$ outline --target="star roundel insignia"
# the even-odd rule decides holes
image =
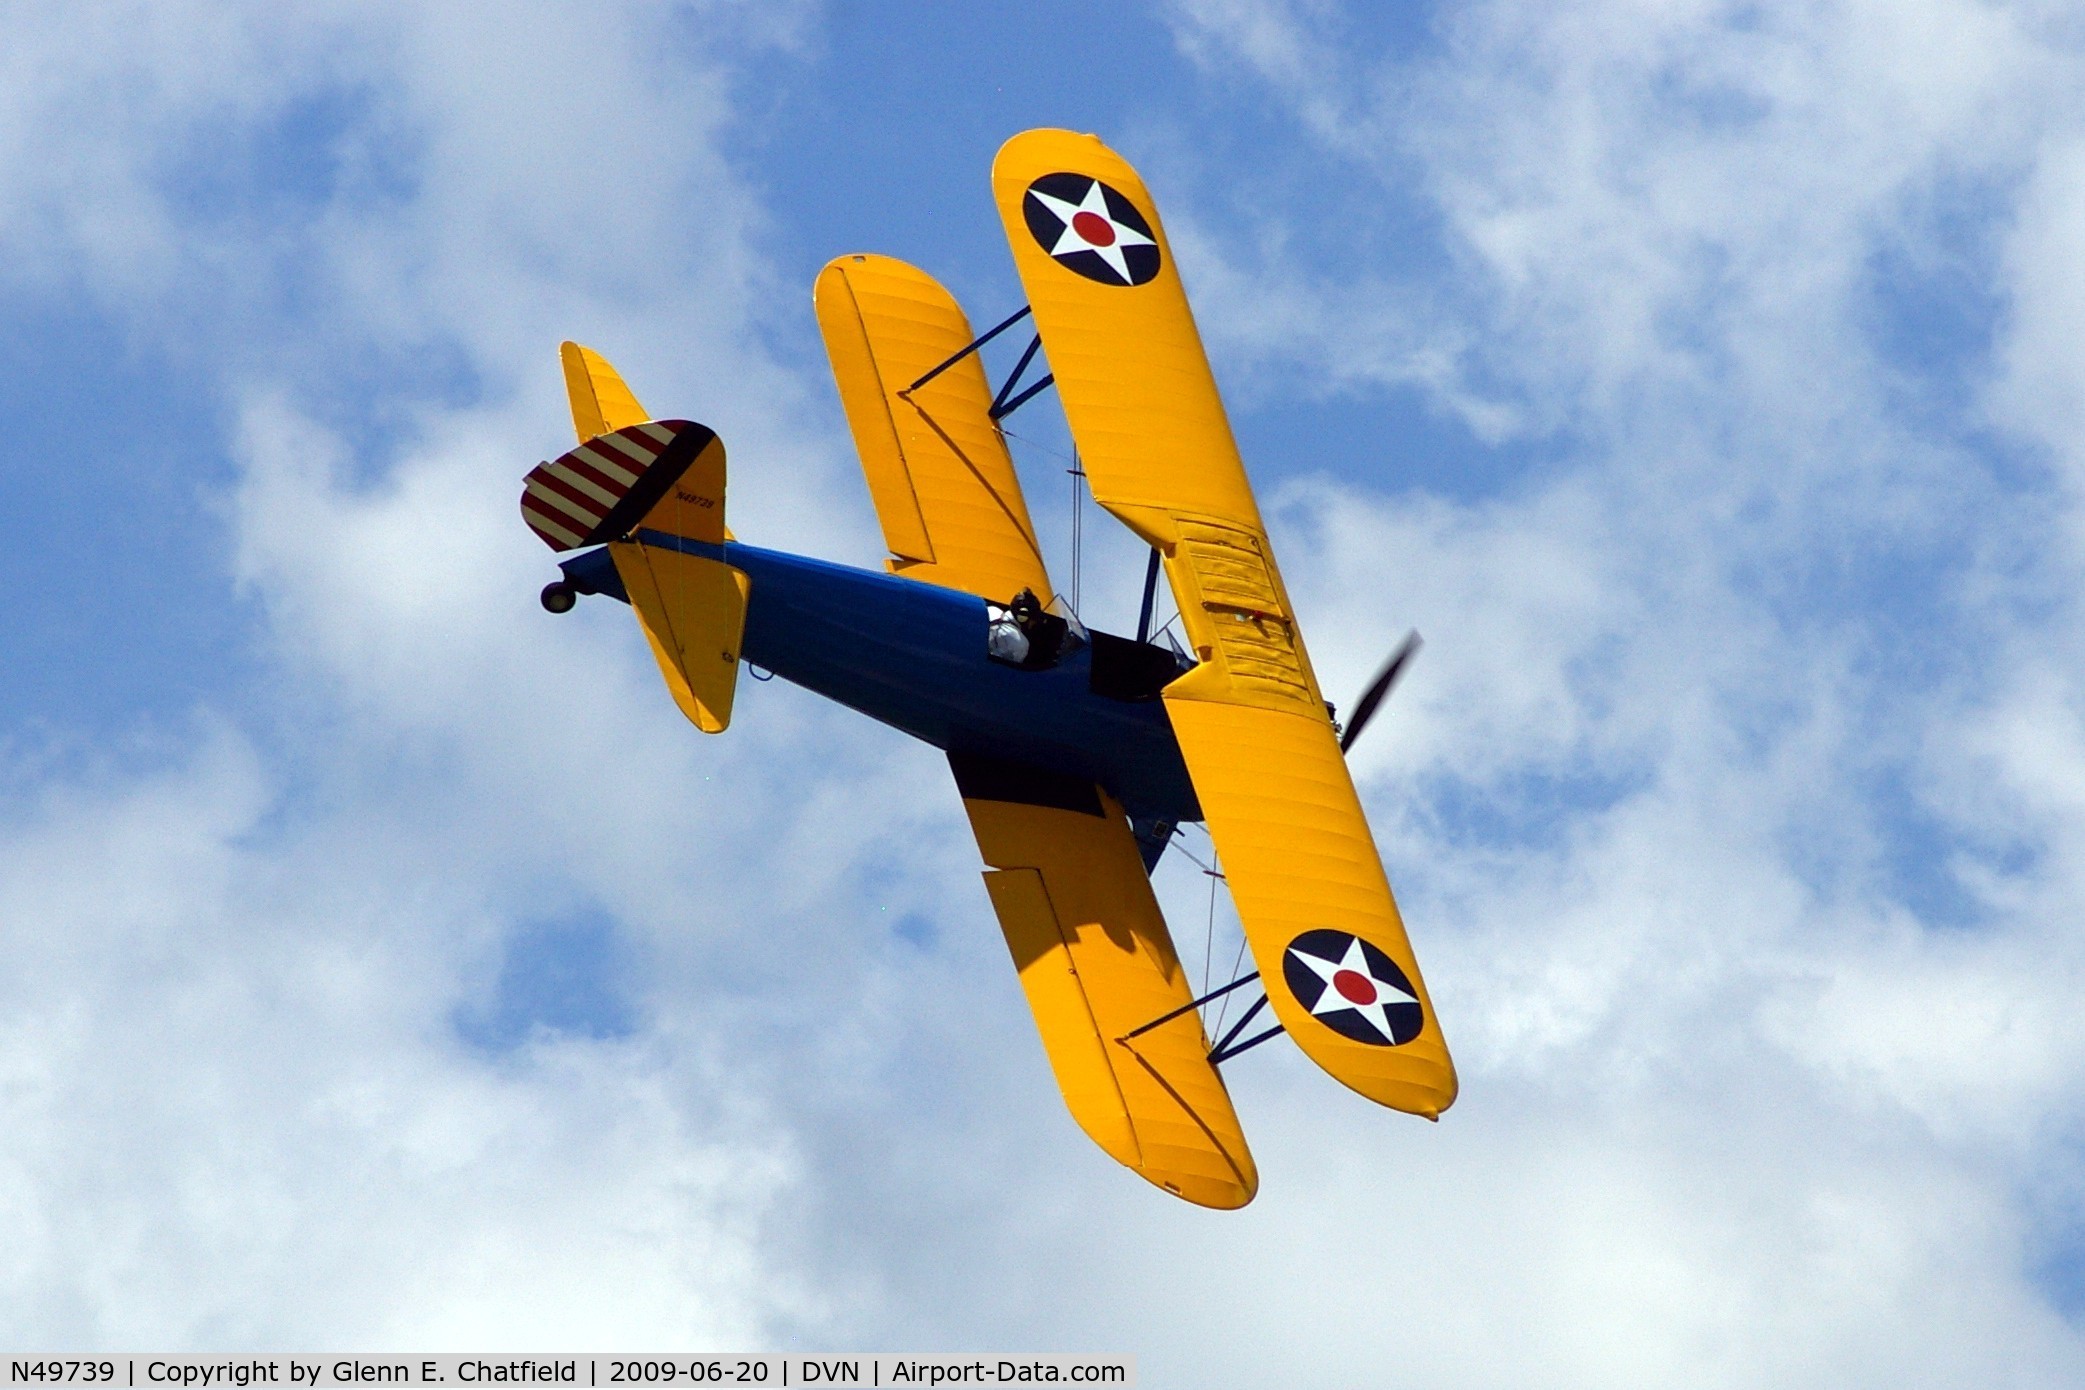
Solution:
[[[1125,195],[1089,175],[1059,172],[1041,176],[1031,184],[1022,204],[1026,223],[1038,243],[1062,265],[1087,278],[1114,286],[1140,286],[1158,274],[1162,258],[1149,221]]]
[[[1304,932],[1291,942],[1284,954],[1283,973],[1289,988],[1310,1013],[1342,1036],[1369,1045],[1396,1046],[1410,1041],[1422,1031],[1425,1013],[1407,976],[1383,951],[1351,934],[1329,928]]]

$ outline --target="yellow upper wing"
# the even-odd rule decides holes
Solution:
[[[1457,1089],[1453,1067],[1304,647],[1153,201],[1134,169],[1095,137],[1042,129],[1017,136],[1002,148],[993,169],[994,194],[1095,500],[1161,550],[1187,637],[1202,664],[1164,690],[1164,699],[1276,1016],[1303,1050],[1342,1082],[1382,1103],[1432,1117],[1452,1103]]]
[[[815,308],[846,414],[858,447],[896,573],[1004,601],[1027,587],[1046,599],[1051,593],[1033,527],[1004,441],[989,415],[991,394],[982,366],[974,354],[912,392],[911,384],[972,342],[971,328],[961,308],[941,285],[911,265],[880,255],[851,255],[838,258],[821,270],[814,291]]]
[[[1249,1202],[1257,1188],[1256,1171],[1223,1081],[1207,1058],[1208,1040],[1192,1004],[1193,992],[1177,956],[1122,808],[1095,787],[1004,764],[953,756],[951,760],[988,871],[984,877],[1058,1083],[1074,1119],[1103,1150],[1156,1185],[1199,1205],[1229,1209]],[[1022,789],[1024,781],[1047,785],[1055,794],[1039,797]],[[1176,1009],[1185,1012],[1134,1037],[1127,1036]]]
[[[1015,137],[1002,148],[993,167],[994,192],[1094,498],[1157,544],[1174,539],[1167,515],[1182,511],[1249,530],[1260,530],[1260,518],[1156,212],[1135,170],[1094,136],[1039,129]],[[1082,224],[1110,243],[1100,247],[1078,237]]]

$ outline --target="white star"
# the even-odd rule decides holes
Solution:
[[[1063,229],[1055,245],[1049,248],[1051,256],[1062,256],[1072,252],[1089,251],[1096,253],[1116,272],[1125,285],[1134,282],[1123,251],[1128,247],[1156,245],[1152,238],[1117,220],[1108,208],[1103,184],[1094,179],[1081,202],[1075,204],[1031,188],[1030,193],[1063,222]]]
[[[1386,1042],[1395,1042],[1395,1033],[1387,1017],[1387,1005],[1418,1002],[1414,995],[1394,983],[1376,977],[1369,966],[1360,938],[1350,938],[1347,950],[1338,962],[1327,961],[1292,947],[1290,954],[1317,974],[1326,985],[1310,1012],[1317,1016],[1348,1010],[1359,1013],[1378,1031]]]

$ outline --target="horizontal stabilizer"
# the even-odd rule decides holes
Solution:
[[[528,473],[520,503],[525,521],[553,550],[562,552],[615,539],[645,524],[694,539],[723,540],[723,450],[714,433],[704,426],[679,419],[633,424],[590,439],[554,461],[542,464]]]

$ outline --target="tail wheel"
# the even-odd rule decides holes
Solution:
[[[576,590],[568,583],[563,581],[555,581],[543,588],[540,595],[540,601],[544,609],[553,614],[562,614],[568,612],[575,606],[577,598]]]

